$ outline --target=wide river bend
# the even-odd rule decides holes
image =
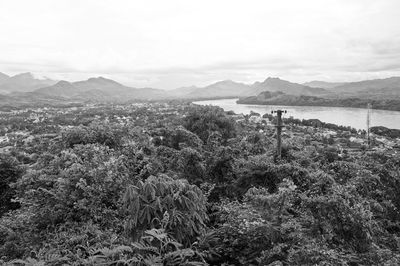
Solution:
[[[288,106],[266,105],[256,105],[238,104],[236,103],[237,99],[221,99],[217,100],[196,101],[192,103],[203,105],[210,105],[222,107],[226,112],[231,110],[238,114],[248,114],[252,111],[262,114],[271,113],[272,110],[283,109],[287,110],[287,112],[284,116],[288,117],[292,116],[299,119],[318,119],[324,122],[353,127],[357,129],[366,129],[367,119],[367,109],[358,108],[336,107],[301,106]],[[371,126],[382,126],[394,129],[400,129],[400,111],[374,110],[371,110],[371,117],[370,122]]]

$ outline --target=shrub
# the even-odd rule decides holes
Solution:
[[[58,156],[48,158],[48,163],[45,167],[38,170],[31,170],[16,183],[19,198],[25,208],[31,209],[37,226],[43,228],[68,221],[91,221],[111,225],[120,216],[121,192],[128,184],[133,183],[135,179],[129,176],[129,172],[122,157],[117,159],[112,151],[107,147],[96,144],[76,145],[73,149],[65,150]]]
[[[48,243],[43,247],[37,250],[31,250],[29,256],[24,259],[18,259],[10,260],[4,265],[143,265],[147,266],[164,265],[172,266],[183,265],[207,265],[204,261],[202,254],[190,248],[182,248],[182,245],[170,236],[162,229],[156,229],[146,230],[137,242],[129,243],[127,240],[120,237],[111,231],[101,231],[100,228],[90,224],[80,226],[76,224],[70,224],[68,228],[61,228],[58,232],[53,235],[53,239],[48,238]]]
[[[123,199],[128,217],[125,228],[134,239],[138,239],[145,231],[151,228],[163,228],[179,241],[185,244],[189,242],[204,229],[207,218],[206,211],[206,200],[201,191],[196,185],[190,185],[185,179],[175,180],[165,175],[151,176],[143,182],[139,181],[135,186],[132,185],[127,188]]]
[[[230,138],[234,137],[236,134],[235,121],[229,117],[225,114],[222,108],[209,106],[197,106],[191,108],[188,113],[184,119],[184,126],[190,131],[198,135],[203,142],[207,143],[208,138],[212,132],[216,131],[220,133],[222,137],[225,141]]]
[[[96,143],[108,146],[110,148],[117,148],[121,146],[124,140],[122,139],[124,131],[122,127],[117,124],[101,123],[95,122],[97,123],[92,123],[88,126],[82,126],[82,125],[69,129],[65,130],[62,134],[62,138],[67,147],[71,148],[79,144],[94,144]]]

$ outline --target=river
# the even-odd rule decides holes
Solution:
[[[203,105],[210,105],[222,107],[226,112],[231,110],[238,114],[248,114],[252,111],[262,114],[271,113],[271,110],[284,109],[288,111],[283,117],[288,117],[292,116],[299,119],[318,119],[324,122],[353,127],[357,129],[366,129],[367,113],[367,109],[358,108],[336,107],[301,106],[254,105],[238,104],[236,103],[237,99],[221,99],[217,100],[196,101],[192,103]],[[371,110],[370,126],[382,126],[394,129],[400,129],[400,111],[375,110]]]

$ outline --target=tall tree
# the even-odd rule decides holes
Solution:
[[[12,198],[14,197],[15,193],[14,189],[9,185],[17,181],[20,177],[22,173],[22,169],[18,166],[18,161],[14,158],[7,157],[3,155],[0,155],[0,203],[1,201],[0,210],[0,216],[9,211],[9,210],[13,210],[19,208],[19,203],[15,202],[12,202]]]

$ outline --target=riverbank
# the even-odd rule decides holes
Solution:
[[[237,102],[239,104],[266,105],[275,105],[298,106],[310,106],[333,107],[341,107],[362,108],[366,108],[368,104],[371,104],[372,108],[379,110],[400,111],[400,100],[392,99],[384,99],[380,100],[376,99],[371,100],[352,97],[353,98],[336,99],[320,98],[322,97],[299,95],[301,96],[291,95],[286,94],[279,92],[271,92],[265,91],[256,96],[252,96],[244,98],[240,98]]]
[[[238,114],[250,114],[251,111],[259,113],[262,115],[266,113],[271,113],[272,110],[281,109],[287,110],[287,114],[283,115],[286,117],[293,117],[299,119],[318,119],[323,122],[352,127],[361,130],[366,129],[366,125],[367,109],[358,108],[338,107],[301,106],[275,105],[255,105],[237,104],[237,99],[222,99],[220,100],[197,101],[192,103],[203,105],[210,105],[222,107],[226,112],[231,110]],[[373,109],[371,113],[371,121],[370,126],[382,126],[394,129],[400,129],[400,112],[396,111],[380,110]]]

